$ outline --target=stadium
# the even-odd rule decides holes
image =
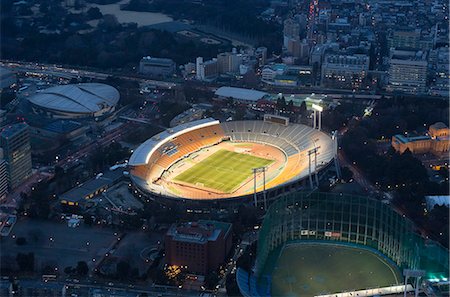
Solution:
[[[56,86],[38,92],[28,99],[31,104],[34,112],[52,118],[70,119],[100,117],[107,115],[114,111],[120,97],[118,90],[111,86],[99,83],[84,83],[80,84],[73,84]]]
[[[339,194],[298,192],[280,197],[271,206],[267,212],[259,234],[255,266],[252,273],[239,268],[237,272],[237,280],[241,293],[245,296],[322,296],[331,297],[376,296],[402,294],[405,289],[413,292],[416,288],[421,291],[427,290],[428,296],[440,296],[439,289],[448,290],[449,251],[437,243],[420,236],[412,222],[394,210],[390,205],[377,200],[365,197]],[[409,275],[408,284],[404,284],[404,271]]]
[[[256,196],[273,197],[308,182],[317,183],[317,175],[334,159],[336,148],[334,140],[327,134],[308,126],[290,123],[288,119],[278,116],[266,115],[263,121],[240,121],[220,122],[211,118],[198,120],[169,129],[154,136],[139,146],[133,153],[129,160],[130,176],[135,186],[144,194],[165,199],[181,199],[185,201],[237,201],[250,200]]]

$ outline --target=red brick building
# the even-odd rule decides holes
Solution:
[[[170,265],[187,266],[187,270],[194,273],[205,275],[209,272],[216,270],[220,265],[224,263],[232,245],[232,237],[231,224],[222,222],[215,221],[199,220],[201,221],[178,224],[173,224],[166,234],[165,239],[166,262]]]

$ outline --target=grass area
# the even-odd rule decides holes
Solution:
[[[395,268],[391,267],[387,262],[378,255],[369,251],[350,247],[322,244],[307,244],[309,245],[299,244],[301,245],[288,246],[283,250],[277,262],[272,274],[272,296],[310,296],[356,290],[393,285],[398,283],[398,276]]]
[[[226,193],[230,193],[245,181],[249,176],[253,175],[252,168],[267,166],[275,161],[267,159],[221,149],[204,160],[176,176],[174,180],[191,184],[197,186],[205,187]]]

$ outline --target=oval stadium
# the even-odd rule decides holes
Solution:
[[[296,187],[305,182],[305,178],[319,172],[333,161],[336,150],[335,143],[329,135],[306,125],[289,123],[287,118],[266,115],[263,121],[240,121],[220,122],[211,118],[198,120],[169,129],[154,136],[139,146],[133,153],[129,160],[130,176],[135,186],[142,192],[147,195],[172,199],[179,199],[201,201],[241,199],[245,197],[250,198],[256,193],[262,193],[274,196]]]
[[[279,197],[268,209],[259,234],[255,265],[251,272],[239,267],[237,274],[237,282],[243,296],[310,296],[339,297],[374,296],[403,294],[405,288],[404,281],[404,273],[410,276],[406,291],[415,291],[412,285],[418,280],[418,289],[423,290],[439,282],[448,283],[449,261],[449,251],[437,243],[420,236],[412,222],[394,210],[390,205],[378,200],[370,198],[343,194],[298,192]]]
[[[101,117],[114,111],[120,97],[118,90],[111,86],[99,83],[84,83],[80,84],[76,84],[62,85],[53,87],[39,91],[28,99],[32,106],[34,112],[53,118],[66,118],[71,119],[78,118]]]

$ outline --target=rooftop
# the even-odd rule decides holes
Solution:
[[[406,143],[423,140],[428,140],[432,138],[429,136],[413,136],[409,137],[399,134],[393,136],[402,143]]]
[[[15,124],[9,125],[3,128],[0,133],[1,137],[8,138],[22,131],[23,130],[28,128],[28,125],[25,123],[19,123]]]
[[[234,99],[250,101],[257,101],[268,95],[268,93],[263,92],[255,90],[241,88],[229,87],[221,87],[216,90],[215,95],[219,97],[230,97]]]
[[[430,128],[433,128],[437,130],[442,129],[446,129],[448,128],[446,124],[442,122],[438,122],[430,126]]]
[[[94,113],[108,107],[116,105],[118,103],[120,96],[118,90],[111,86],[99,83],[85,83],[81,84],[73,84],[56,86],[38,92],[29,98],[29,101],[34,104],[46,108],[65,112],[84,113]]]
[[[143,143],[136,149],[134,151],[130,158],[129,163],[130,166],[136,166],[143,165],[147,164],[150,156],[162,145],[167,141],[182,134],[204,127],[219,124],[219,121],[212,118],[206,118],[186,123],[166,130],[154,136]]]
[[[209,241],[216,241],[222,232],[225,236],[231,229],[232,225],[228,223],[215,221],[205,220],[201,220],[197,222],[192,222],[177,224],[173,224],[166,234],[173,237],[174,240],[178,241],[191,242],[199,244],[207,243],[205,242]]]

